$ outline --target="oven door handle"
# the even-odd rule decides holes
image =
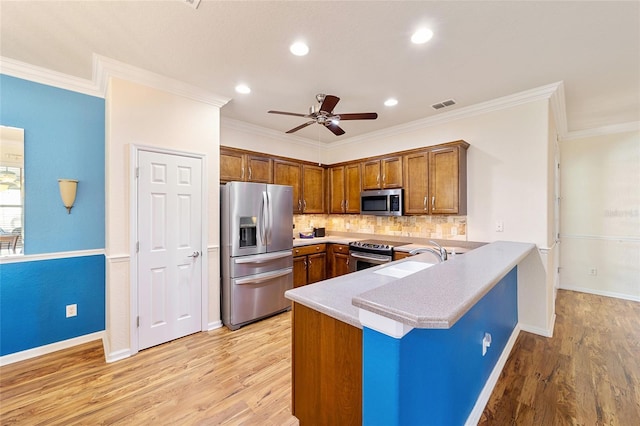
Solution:
[[[379,259],[365,255],[363,255],[351,252],[350,255],[350,256],[355,258],[357,259],[361,259],[369,261],[380,261],[380,259]]]

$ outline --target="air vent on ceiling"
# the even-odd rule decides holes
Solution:
[[[455,100],[451,99],[450,99],[432,105],[432,108],[436,109],[436,110],[454,105],[456,104]]]
[[[180,0],[182,1],[195,9],[197,9],[201,1],[202,0]]]

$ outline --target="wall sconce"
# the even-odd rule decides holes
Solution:
[[[69,215],[75,201],[77,188],[78,180],[68,179],[58,179],[61,199],[62,199],[64,205],[67,209]]]

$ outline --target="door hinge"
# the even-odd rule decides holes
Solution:
[[[139,241],[137,242],[136,243],[136,253],[139,253],[140,245]]]
[[[135,173],[135,177],[138,178],[139,176],[139,167],[136,167]]]
[[[140,318],[141,317],[137,316],[136,323],[136,324],[139,329],[140,325]]]

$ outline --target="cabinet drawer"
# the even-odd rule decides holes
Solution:
[[[295,256],[299,256],[312,254],[316,253],[325,252],[326,250],[326,244],[314,244],[316,245],[311,245],[298,247],[294,247],[293,250],[293,255]]]

